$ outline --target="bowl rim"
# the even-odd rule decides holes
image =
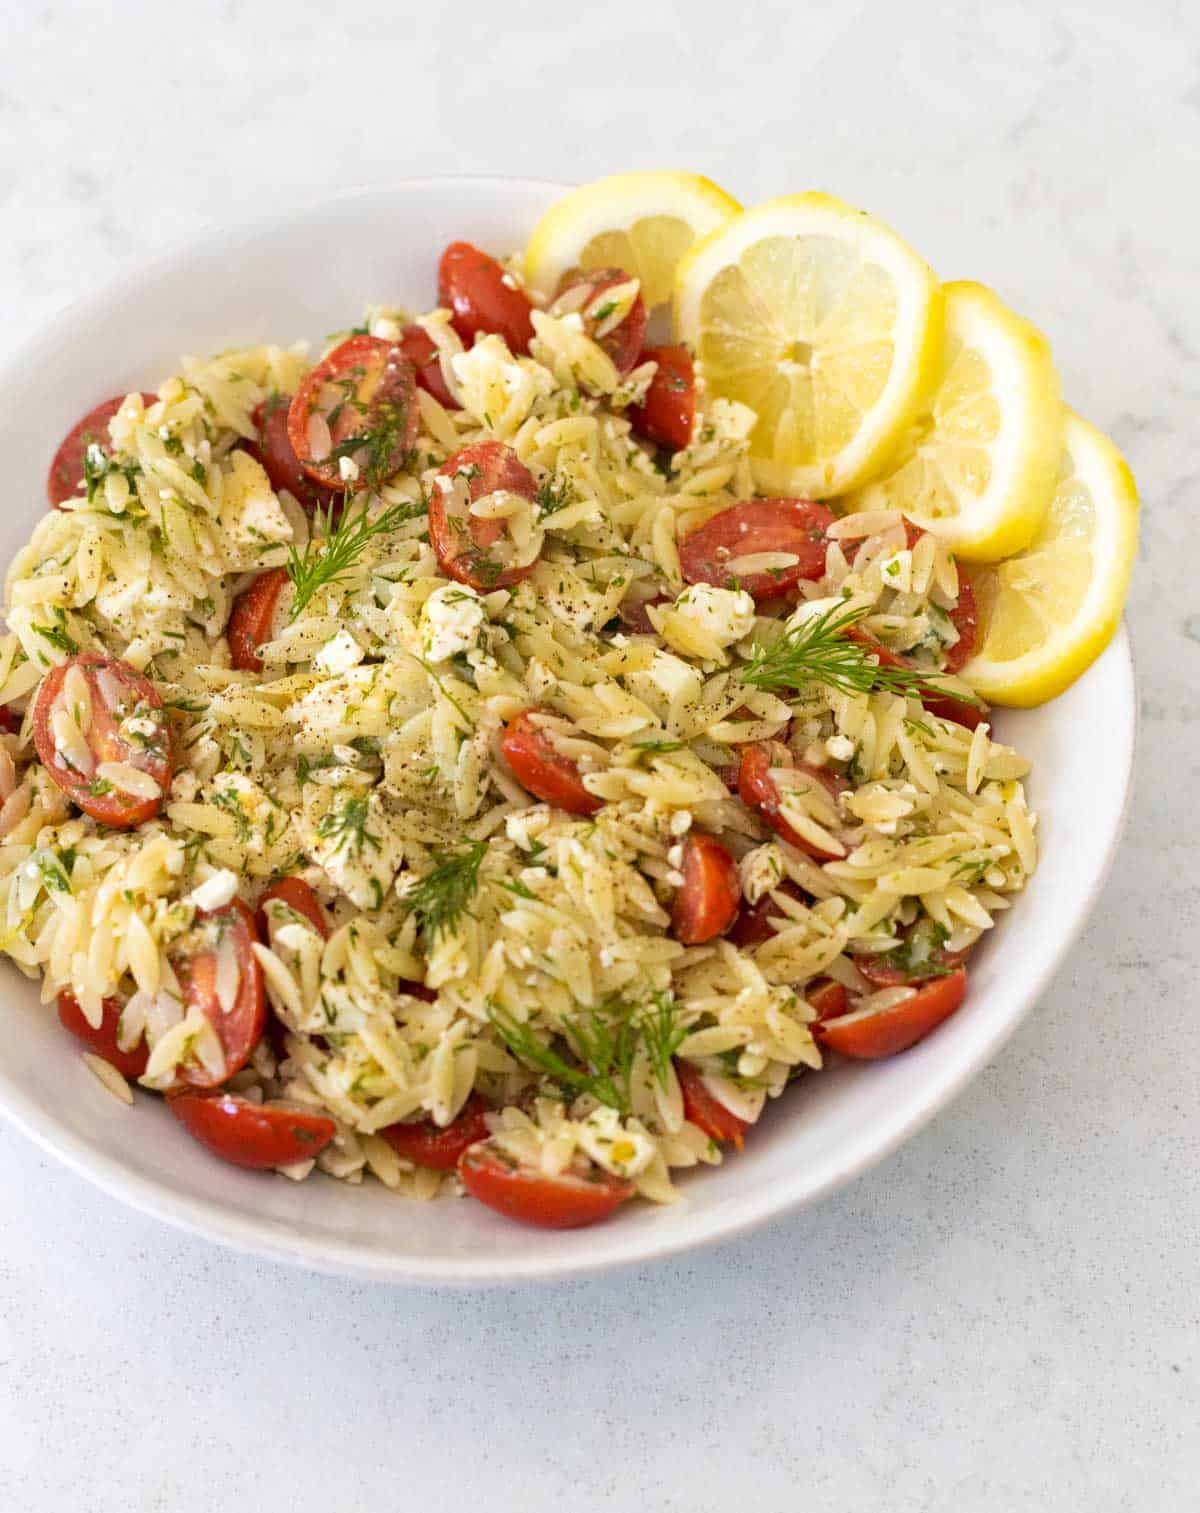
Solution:
[[[585,1254],[546,1251],[497,1263],[485,1256],[423,1258],[400,1254],[388,1256],[326,1233],[317,1239],[207,1198],[181,1195],[153,1177],[143,1176],[54,1120],[21,1086],[0,1075],[0,1113],[41,1149],[112,1197],[175,1228],[229,1248],[323,1273],[383,1283],[445,1288],[489,1288],[571,1280],[646,1264],[732,1240],[834,1193],[883,1160],[949,1105],[992,1059],[1034,1007],[1077,940],[1109,878],[1129,814],[1140,723],[1132,642],[1124,617],[1102,658],[1118,665],[1130,717],[1121,783],[1122,800],[1102,862],[1072,906],[1072,914],[1014,1009],[995,1022],[953,1066],[936,1074],[927,1091],[892,1119],[873,1124],[869,1141],[854,1141],[815,1183],[796,1193],[749,1189],[734,1213],[694,1214],[691,1227],[655,1234],[654,1230],[597,1231],[597,1245]],[[57,348],[73,321],[85,313],[95,314],[173,271],[181,260],[214,253],[230,243],[302,225],[308,218],[349,204],[450,185],[558,192],[574,186],[558,180],[494,174],[463,173],[416,176],[360,185],[286,205],[194,236],[181,238],[69,301],[0,359],[0,380]]]

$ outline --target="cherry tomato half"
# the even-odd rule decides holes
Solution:
[[[525,291],[510,281],[503,268],[495,259],[466,242],[454,242],[446,248],[440,260],[438,274],[439,304],[451,310],[453,326],[468,347],[479,333],[500,335],[514,355],[526,354],[533,334],[531,316],[533,305]]]
[[[460,407],[448,388],[443,374],[436,344],[422,327],[414,324],[404,328],[399,337],[399,344],[415,371],[417,385],[425,390],[447,409],[456,411]]]
[[[477,1094],[472,1094],[456,1118],[447,1127],[439,1127],[430,1120],[399,1122],[378,1131],[400,1155],[418,1165],[442,1171],[454,1171],[467,1148],[487,1139],[489,1131],[484,1118],[488,1107]]]
[[[262,573],[237,596],[232,607],[226,631],[232,668],[245,671],[262,672],[263,664],[258,648],[274,636],[274,623],[280,595],[289,580],[286,568],[275,568]]]
[[[950,952],[937,944],[942,937],[931,919],[923,918],[904,931],[901,945],[884,955],[859,955],[854,958],[856,968],[874,987],[881,988],[911,984],[942,976],[963,964],[969,955],[969,948]]]
[[[626,413],[636,434],[658,445],[678,451],[686,447],[691,440],[695,421],[695,384],[693,359],[688,349],[681,345],[646,347],[641,354],[641,361],[656,361],[658,368],[641,403],[627,408]]]
[[[61,1024],[94,1053],[110,1063],[128,1080],[134,1081],[144,1073],[149,1059],[149,1051],[143,1038],[129,1051],[121,1050],[118,1041],[118,1028],[124,1005],[119,998],[105,998],[102,1003],[102,1018],[99,1027],[93,1027],[86,1018],[75,996],[65,989],[58,994],[58,1011]]]
[[[816,1015],[815,1024],[845,1015],[847,1004],[847,994],[843,985],[835,981],[828,979],[804,990],[804,997]]]
[[[0,705],[0,731],[12,734],[19,733],[22,725],[22,717],[19,712],[14,709],[9,705]]]
[[[108,451],[108,423],[121,407],[126,396],[121,394],[98,405],[86,414],[63,439],[54,455],[47,478],[47,494],[50,505],[57,508],[78,494],[84,483],[84,461],[88,447],[94,443]],[[157,401],[157,395],[143,393],[141,397],[147,407]]]
[[[622,377],[630,373],[640,360],[647,322],[646,307],[639,292],[624,318],[614,327],[604,331],[605,324],[613,312],[613,305],[602,298],[608,291],[629,282],[630,275],[619,267],[570,270],[561,280],[553,309],[554,313],[562,313],[569,309],[577,311],[583,320],[585,333],[605,351]]]
[[[343,342],[306,374],[289,406],[288,436],[304,471],[316,481],[338,491],[380,484],[402,467],[417,433],[420,418],[415,400],[416,375],[400,344],[360,334]],[[359,469],[356,480],[343,478],[338,464],[342,458],[349,458]]]
[[[685,1118],[718,1144],[732,1142],[740,1151],[744,1145],[743,1135],[750,1125],[725,1107],[708,1089],[699,1068],[685,1060],[677,1059],[674,1063],[682,1094]]]
[[[959,635],[959,640],[947,650],[945,664],[947,673],[956,673],[970,660],[976,645],[978,626],[978,608],[972,585],[967,577],[960,571],[958,597],[949,617]]]
[[[161,698],[151,683],[127,663],[88,651],[71,656],[48,672],[38,689],[33,712],[34,743],[41,763],[64,794],[90,817],[112,828],[132,828],[157,815],[173,776],[170,728]],[[121,763],[137,770],[158,785],[157,797],[138,796],[117,786],[98,771],[104,763]],[[84,731],[66,707],[63,690],[69,669],[77,668],[86,681],[91,711]],[[81,731],[84,746],[69,754],[56,743],[55,718],[64,719]]]
[[[586,1177],[569,1172],[554,1176],[518,1166],[488,1140],[468,1147],[458,1161],[458,1174],[466,1190],[479,1201],[510,1218],[534,1226],[559,1229],[581,1227],[602,1221],[633,1194],[632,1185],[598,1169]]]
[[[469,514],[455,490],[447,494],[435,480],[428,506],[429,538],[443,573],[482,592],[514,586],[530,575],[537,561],[516,567],[511,564],[510,540],[502,520],[482,518]],[[537,490],[532,476],[513,450],[498,441],[488,440],[474,443],[456,453],[438,471],[438,477],[466,484],[468,505],[496,491],[507,491],[534,500]]]
[[[269,942],[270,937],[269,920],[266,910],[268,904],[277,900],[308,922],[324,941],[329,938],[330,931],[324,910],[316,894],[309,884],[295,876],[284,876],[271,883],[261,895],[256,913],[257,928],[262,941]]]
[[[253,915],[242,899],[236,899],[219,910],[198,913],[192,928],[174,948],[169,958],[178,978],[187,1011],[197,1007],[213,1024],[225,1053],[225,1072],[215,1077],[196,1061],[179,1070],[180,1080],[194,1087],[210,1087],[224,1081],[245,1065],[262,1036],[266,1020],[266,1003],[262,969],[251,947],[258,939]],[[227,1005],[221,1001],[222,972],[233,972],[232,997]]]
[[[898,1053],[916,1044],[958,1009],[964,998],[967,975],[965,969],[960,968],[950,975],[930,981],[917,989],[912,997],[892,1007],[879,1010],[861,1010],[837,1018],[826,1020],[814,1026],[814,1034],[822,1045],[852,1059],[881,1059]]]
[[[922,694],[921,701],[925,709],[937,717],[973,729],[989,716],[986,705],[973,705],[948,694]],[[870,649],[878,658],[881,665],[887,667],[913,667],[912,662],[883,645],[857,626],[853,626],[846,631],[847,637]]]
[[[754,906],[743,905],[728,937],[732,943],[743,949],[750,948],[771,938],[778,932],[771,920],[785,917],[773,897],[773,893],[781,893],[799,902],[805,902],[805,896],[801,889],[789,879],[785,879],[772,890],[764,894]]]
[[[826,554],[826,531],[836,518],[828,507],[814,501],[790,498],[771,498],[742,501],[715,515],[679,542],[680,566],[686,581],[742,588],[758,601],[781,597],[793,589],[802,580],[816,580],[824,574]],[[729,563],[764,553],[786,553],[798,559],[793,565],[770,571],[730,571]]]
[[[289,1165],[315,1157],[336,1136],[336,1123],[327,1116],[279,1103],[257,1103],[224,1090],[213,1092],[173,1092],[167,1096],[167,1107],[191,1135],[219,1158],[237,1166],[260,1170]]]
[[[252,417],[259,434],[258,443],[243,441],[240,446],[256,459],[264,469],[274,491],[288,490],[306,510],[328,509],[339,496],[330,489],[313,481],[306,473],[289,437],[288,420],[291,401],[287,395],[273,394],[255,408]]]
[[[825,789],[836,805],[837,797],[850,785],[834,774],[808,764],[794,762],[786,748],[776,743],[750,743],[743,748],[738,777],[738,792],[743,802],[758,813],[783,839],[820,861],[832,860],[839,854],[823,848],[796,832],[781,812],[782,796],[777,782],[770,774],[774,766],[792,766]]]
[[[714,836],[694,831],[684,842],[680,869],[684,879],[676,894],[672,911],[672,930],[677,940],[686,945],[698,945],[721,935],[736,920],[741,895],[738,868],[728,850]]]
[[[557,751],[548,735],[531,717],[531,711],[524,711],[508,723],[500,744],[502,753],[518,782],[542,801],[574,814],[592,814],[602,807],[602,801],[587,790],[575,761]]]

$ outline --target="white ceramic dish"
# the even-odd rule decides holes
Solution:
[[[882,1159],[954,1097],[997,1051],[1036,1001],[1084,923],[1104,880],[1121,828],[1134,753],[1135,699],[1129,643],[1123,628],[1105,656],[1066,695],[1038,711],[1002,713],[999,730],[1035,762],[1030,793],[1042,816],[1043,860],[1032,883],[975,958],[968,1001],[931,1039],[894,1060],[809,1076],[769,1110],[742,1156],[682,1178],[683,1201],[667,1209],[633,1204],[605,1226],[562,1234],[521,1228],[469,1201],[420,1204],[398,1199],[376,1184],[352,1187],[319,1177],[298,1185],[224,1166],[191,1141],[156,1099],[143,1095],[129,1112],[88,1074],[73,1043],[16,969],[0,966],[0,1110],[45,1149],[116,1198],[210,1240],[317,1269],[426,1285],[493,1285],[566,1277],[654,1259],[731,1236],[830,1192]],[[153,385],[173,370],[179,353],[322,335],[355,322],[366,301],[393,299],[425,308],[435,297],[435,262],[444,243],[461,236],[498,251],[518,246],[559,186],[524,180],[442,178],[353,193],[303,211],[228,230],[82,300],[0,370],[0,445],[10,506],[0,521],[0,561],[7,564],[43,507],[45,470],[59,439],[85,409],[110,394]]]

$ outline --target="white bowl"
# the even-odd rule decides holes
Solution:
[[[33,1140],[116,1198],[214,1241],[321,1270],[424,1285],[491,1285],[571,1276],[660,1257],[728,1237],[832,1191],[886,1156],[937,1112],[995,1055],[1046,986],[1097,899],[1121,826],[1134,756],[1135,698],[1129,645],[1124,629],[1102,659],[1065,695],[1039,711],[1002,713],[999,733],[1034,760],[1030,794],[1041,815],[1042,863],[1028,889],[975,956],[967,1004],[928,1040],[894,1060],[811,1075],[771,1107],[741,1156],[682,1177],[682,1200],[671,1207],[632,1204],[603,1226],[564,1234],[522,1228],[467,1200],[424,1204],[398,1199],[376,1183],[352,1187],[319,1177],[297,1184],[224,1166],[192,1141],[156,1099],[141,1094],[133,1111],[118,1104],[88,1073],[72,1040],[16,969],[2,968],[4,1027],[0,1039],[0,1109]],[[44,508],[45,470],[61,436],[91,405],[115,393],[155,385],[174,369],[179,355],[259,342],[321,337],[356,321],[365,302],[394,300],[425,308],[434,302],[436,257],[447,241],[463,237],[500,252],[518,246],[560,186],[523,180],[441,177],[350,194],[303,211],[226,231],[85,298],[0,369],[0,447],[11,510],[0,521],[0,561],[7,564]]]

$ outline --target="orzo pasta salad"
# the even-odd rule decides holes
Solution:
[[[1029,764],[994,736],[989,710],[959,675],[977,643],[977,600],[929,510],[918,523],[889,500],[764,488],[756,456],[766,412],[723,391],[699,345],[649,343],[641,277],[615,265],[568,269],[546,290],[485,250],[455,242],[441,259],[437,307],[423,314],[381,305],[314,357],[305,346],[267,346],[184,360],[154,391],[116,398],[85,415],[52,460],[48,510],[9,569],[0,663],[0,946],[42,991],[114,1092],[157,1094],[194,1138],[236,1165],[381,1183],[413,1197],[465,1192],[518,1220],[559,1227],[596,1221],[632,1197],[671,1202],[678,1169],[723,1161],[776,1099],[803,1118],[804,1081],[832,1057],[875,1058],[905,1051],[957,1010],[968,990],[971,951],[1021,890],[1036,863],[1036,823],[1021,786]]]

